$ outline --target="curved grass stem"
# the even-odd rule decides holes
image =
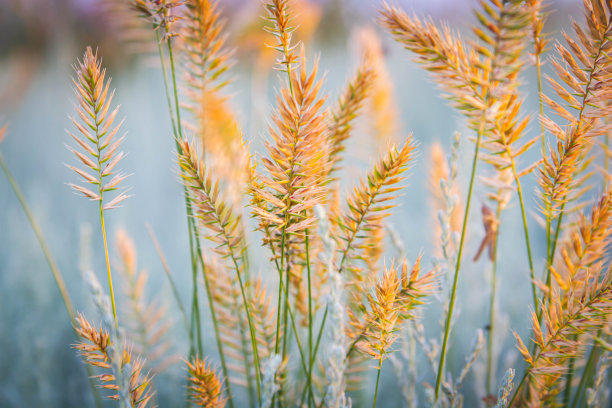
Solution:
[[[448,312],[445,325],[445,329],[438,369],[435,390],[435,400],[438,400],[441,383],[447,351],[450,329],[455,302],[457,286],[466,234],[468,217],[469,213],[479,154],[481,139],[484,131],[485,121],[484,113],[481,119],[476,141],[469,186],[467,195],[466,206],[464,215],[460,241],[457,254],[457,261],[455,271]]]
[[[119,327],[116,309],[116,305],[112,280],[112,275],[110,265],[106,233],[104,214],[102,203],[100,199],[99,204],[100,220],[104,246],[107,271],[107,276],[109,288],[112,309],[114,324],[117,331]]]
[[[373,403],[372,408],[376,407],[378,391],[382,367],[382,358],[379,358],[379,362],[377,372],[377,377],[376,382],[375,391],[373,399]]]

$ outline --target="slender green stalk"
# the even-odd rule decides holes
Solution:
[[[110,296],[113,316],[114,324],[117,331],[119,327],[118,320],[116,310],[116,306],[113,287],[111,270],[110,265],[107,242],[106,233],[104,214],[102,204],[102,200],[99,200],[99,208],[101,225],[101,229],[103,238],[107,271],[107,276],[109,287]]]
[[[9,169],[2,154],[0,152],[0,165],[12,188],[31,226],[54,278],[70,320],[73,329],[78,339],[79,337],[75,329],[77,326],[74,313],[74,308],[61,273],[44,238],[41,230],[30,209],[20,188]],[[85,365],[93,395],[95,404],[97,408],[102,408],[102,401],[100,395],[93,378],[94,374],[90,365]]]
[[[232,258],[238,279],[247,317],[253,351],[254,367],[256,372],[255,375],[257,390],[257,397],[260,404],[261,402],[261,383],[260,379],[261,373],[258,349],[257,346],[257,342],[249,306],[241,273],[235,257],[232,251]],[[228,242],[228,247],[231,252],[232,250]]]
[[[310,360],[310,364],[308,370],[305,367],[305,360],[303,351],[295,322],[294,316],[290,308],[288,311],[292,321],[292,326],[302,361],[305,373],[311,373],[314,360]],[[279,305],[282,298],[282,295],[288,292],[282,280],[282,270],[278,263],[278,259],[276,256],[276,252],[273,246],[270,246],[275,264],[279,273],[280,282],[279,287]],[[322,332],[320,332],[316,344],[313,358],[315,358],[317,349],[318,349],[321,338]],[[265,233],[268,239],[271,240],[271,235],[268,227],[265,228]],[[299,406],[303,406],[304,396],[309,385],[308,383],[304,390],[302,396],[302,402]],[[315,399],[310,388],[309,397],[311,399]],[[280,313],[277,317],[277,331],[280,320]],[[277,396],[274,396],[271,406],[273,406]],[[325,309],[324,319],[327,315],[327,308]],[[306,380],[310,382],[310,377]],[[280,310],[279,306],[278,310]]]
[[[382,358],[379,358],[378,370],[377,375],[375,390],[372,408],[375,408],[376,406],[378,390],[379,386],[380,378],[382,367]]]
[[[587,383],[592,377],[592,372],[595,367],[595,363],[598,357],[599,352],[597,344],[594,344],[591,349],[589,356],[582,375],[581,380],[574,396],[571,406],[573,407],[577,407],[583,392],[585,388]],[[568,407],[570,405],[565,405]]]
[[[146,227],[156,249],[158,255],[162,264],[162,266],[170,284],[173,295],[181,313],[187,333],[189,334],[189,325],[184,307],[179,295],[177,287],[167,262],[160,245],[152,229],[147,222]]]
[[[305,232],[306,236],[305,239],[306,259],[307,269],[308,291],[308,334],[309,338],[308,343],[309,346],[308,355],[309,362],[312,361],[313,351],[313,329],[312,331],[313,323],[312,298],[311,279],[310,257],[309,250],[309,243],[308,228]],[[311,367],[309,367],[308,374],[307,385],[310,390],[312,382],[311,379],[312,374]]]
[[[575,358],[571,357],[568,366],[567,374],[567,378],[565,384],[565,388],[563,398],[563,407],[569,407],[570,397],[571,399],[572,381],[575,369]],[[577,335],[572,335],[574,341],[577,337]]]
[[[190,333],[190,349],[189,354],[192,358],[195,354],[196,335],[197,337],[197,347],[201,356],[203,351],[199,305],[197,282],[197,263],[196,250],[193,243],[194,241],[195,228],[186,188],[183,186],[186,207],[192,275],[192,313]],[[182,127],[180,116],[180,108],[173,51],[171,38],[168,39],[167,44],[169,60],[171,70],[172,86],[172,92],[170,89],[168,81],[164,54],[159,40],[159,32],[154,28],[158,45],[158,49],[162,70],[167,102],[177,151],[180,155],[181,150],[178,140],[183,138]],[[173,109],[171,100],[171,91],[173,96],[175,109]]]
[[[172,38],[169,38],[167,42],[168,53],[170,65],[172,82],[176,115],[176,123],[178,132],[178,136],[183,140],[183,135],[181,118],[180,113],[180,107],[178,95],[177,83],[176,76],[174,59],[172,43]]]
[[[456,295],[458,280],[460,269],[469,213],[479,153],[481,140],[484,130],[485,123],[484,112],[478,131],[475,147],[470,180],[467,196],[466,205],[463,221],[462,229],[457,256],[457,260],[448,313],[446,319],[444,336],[437,375],[435,391],[435,400],[438,400],[439,394],[446,356],[449,336]]]
[[[507,406],[509,407],[507,408],[512,408],[513,404],[515,400],[519,394],[519,392],[522,388],[522,387],[528,376],[529,375],[528,370],[531,367],[528,367],[520,382],[516,388],[516,389],[512,398]]]
[[[170,94],[169,86],[167,76],[167,72],[163,50],[161,44],[160,38],[158,30],[154,28],[160,61],[161,69],[162,67],[163,80],[166,93],[166,99],[170,116],[173,133],[174,135],[178,135],[176,125],[176,121],[173,110],[171,101]]]
[[[322,318],[321,327],[317,336],[313,352],[309,362],[309,370],[308,368],[309,375],[307,379],[307,383],[304,389],[302,394],[300,406],[302,406],[304,401],[305,395],[307,388],[312,394],[311,380],[312,382],[312,372],[317,353],[319,348],[322,337],[323,331],[323,327],[325,323],[328,313],[328,307],[326,306],[324,313]]]
[[[287,319],[289,304],[289,291],[290,287],[289,274],[289,266],[287,265],[286,280],[287,290],[285,292],[285,300],[283,312],[283,338],[282,359],[285,360],[287,337]],[[289,54],[289,45],[285,43],[283,45],[283,53],[285,56],[286,64],[286,69],[291,97],[295,98],[292,80],[292,75],[290,59],[288,58]],[[286,236],[286,229],[289,219],[289,214],[286,210],[285,217],[285,223],[283,227],[281,246],[281,281],[282,279],[282,275],[284,263]],[[277,322],[277,337],[279,327]],[[290,194],[287,199],[290,200]],[[290,263],[287,259],[287,264]],[[278,306],[280,307],[280,302]]]
[[[203,348],[200,312],[197,277],[198,271],[196,249],[194,246],[194,237],[196,237],[196,229],[193,221],[188,224],[189,240],[189,244],[192,266],[192,283],[193,287],[192,308],[193,316],[192,323],[195,327],[196,336],[197,338],[198,354],[203,356]],[[187,202],[188,214],[189,219],[193,220],[191,213],[191,205]]]
[[[220,334],[213,297],[211,292],[209,280],[207,275],[203,258],[201,252],[199,252],[198,257],[203,273],[204,281],[212,320],[215,333],[215,337],[220,357],[221,365],[224,377],[226,380],[225,385],[229,406],[230,408],[234,407],[233,399],[229,377],[229,371],[228,371],[223,348],[223,344],[220,337]]]
[[[500,220],[501,214],[501,204],[498,203],[496,211],[496,221],[498,224],[492,256],[492,274],[491,287],[490,310],[487,345],[486,377],[486,395],[491,395],[492,387],[492,383],[494,375],[492,371],[493,361],[493,347],[495,323],[495,312],[496,290],[498,255],[499,227],[501,224]]]
[[[514,158],[511,158],[511,166],[516,184],[520,207],[524,233],[530,273],[532,293],[534,308],[534,310],[537,310],[538,301],[535,276],[533,259],[529,235],[528,225],[521,182],[517,172]],[[509,154],[510,154],[508,146],[506,148]]]

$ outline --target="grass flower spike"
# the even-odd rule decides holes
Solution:
[[[80,167],[66,165],[80,176],[86,185],[69,184],[75,191],[86,197],[99,202],[103,210],[115,208],[128,197],[125,192],[121,192],[109,200],[105,200],[105,194],[119,190],[120,184],[127,176],[123,173],[117,171],[116,167],[125,154],[118,150],[124,138],[118,134],[122,122],[115,122],[119,107],[113,107],[112,102],[114,90],[110,91],[110,79],[106,79],[106,70],[101,67],[101,62],[91,48],[87,47],[83,59],[75,67],[76,76],[73,80],[74,88],[78,103],[76,107],[77,117],[71,119],[78,132],[68,132],[77,144],[77,148],[68,147],[80,161]]]
[[[76,77],[73,81],[78,102],[76,108],[77,118],[72,118],[72,122],[77,129],[77,133],[69,133],[77,144],[78,148],[69,148],[81,162],[81,167],[66,165],[80,175],[87,186],[69,184],[73,189],[87,198],[98,202],[101,226],[106,259],[107,275],[115,327],[119,327],[117,316],[108,249],[104,216],[104,211],[115,208],[129,196],[124,191],[118,193],[109,201],[105,199],[105,195],[119,189],[119,185],[127,176],[122,173],[117,173],[116,166],[124,156],[123,152],[117,151],[125,136],[118,136],[121,123],[115,122],[119,107],[112,108],[112,102],[114,91],[110,91],[110,79],[106,79],[106,70],[101,67],[101,63],[90,47],[87,47],[82,61],[79,61],[75,67]]]

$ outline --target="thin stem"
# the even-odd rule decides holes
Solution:
[[[517,187],[517,192],[519,200],[524,233],[530,273],[534,310],[537,310],[538,301],[535,276],[533,259],[529,235],[528,225],[525,208],[524,199],[521,183],[517,172],[514,158],[511,156],[511,165],[514,177]],[[509,155],[510,153],[507,145],[506,147]]]
[[[565,388],[563,398],[563,407],[569,407],[569,401],[570,403],[572,385],[571,383],[573,378],[575,367],[575,358],[571,357],[569,362],[567,374],[567,378],[565,384]],[[577,336],[578,335],[574,335],[572,340],[576,340]]]
[[[187,217],[190,253],[192,272],[192,314],[190,334],[190,356],[193,357],[195,348],[194,341],[194,328],[196,332],[198,352],[202,355],[203,351],[199,305],[197,282],[197,267],[196,250],[193,244],[194,240],[195,228],[191,206],[189,202],[186,187],[183,185]],[[172,40],[170,37],[167,42],[169,60],[171,71],[173,100],[174,98],[175,112],[173,112],[165,65],[165,60],[160,46],[159,51],[162,68],[169,112],[171,119],[177,151],[180,155],[181,149],[178,140],[183,138],[182,125],[180,115],[180,107],[173,50],[172,45]],[[156,34],[158,38],[160,34]]]
[[[109,287],[110,296],[115,329],[119,328],[118,320],[116,310],[116,306],[112,281],[112,277],[110,265],[106,233],[104,214],[102,203],[102,200],[99,200],[99,207],[101,226],[102,233],[104,245],[105,255],[107,270],[107,276]]]
[[[225,354],[223,348],[223,344],[221,340],[213,297],[210,288],[209,280],[207,275],[203,258],[201,252],[198,252],[198,258],[203,272],[204,282],[214,329],[216,341],[220,357],[223,374],[226,380],[225,385],[228,400],[230,408],[234,407],[229,374],[225,358]]]
[[[378,370],[376,383],[374,396],[372,408],[375,408],[376,406],[378,390],[379,386],[380,378],[382,367],[382,358],[379,358]]]
[[[41,230],[30,209],[20,188],[9,169],[2,154],[0,152],[0,165],[12,188],[31,226],[54,278],[70,320],[73,329],[78,339],[80,337],[76,331],[77,326],[74,313],[74,308],[61,273],[44,238]],[[87,372],[95,403],[97,408],[102,408],[102,401],[100,395],[93,378],[93,372],[90,365],[85,365]]]
[[[598,345],[594,344],[592,347],[586,364],[578,387],[573,399],[571,406],[574,407],[578,406],[579,399],[580,399],[588,380],[590,379],[595,363],[597,359],[598,351]]]
[[[234,264],[240,287],[241,293],[243,300],[248,323],[249,327],[251,340],[253,351],[254,366],[256,371],[255,375],[257,390],[257,397],[260,404],[261,402],[261,390],[260,377],[261,373],[260,368],[259,356],[256,337],[248,303],[245,290],[244,285],[239,267],[235,258],[232,251],[232,259]],[[230,247],[228,243],[228,248]]]
[[[463,221],[462,229],[457,256],[457,260],[449,307],[445,325],[445,329],[437,376],[435,391],[435,399],[437,402],[439,394],[446,356],[449,336],[456,295],[458,280],[462,257],[463,248],[465,240],[467,225],[472,194],[475,178],[481,139],[484,129],[485,122],[484,113],[481,120],[476,142],[475,147],[470,180],[467,196],[466,205]]]
[[[279,290],[277,306],[277,319],[276,323],[275,346],[275,354],[279,354],[280,340],[281,321],[282,299],[282,292],[283,291]],[[284,263],[285,255],[286,223],[285,219],[285,226],[283,226],[281,242],[280,268],[278,269],[279,273],[279,287],[283,286],[283,281]],[[273,244],[270,240],[271,245],[270,245],[273,249]],[[288,297],[288,292],[285,296]],[[272,249],[273,253],[275,251]],[[284,217],[287,218],[287,215]]]
[[[309,250],[309,241],[308,228],[305,232],[306,236],[305,239],[306,259],[307,269],[308,291],[308,334],[309,338],[308,343],[309,346],[308,355],[309,362],[312,361],[313,349],[313,332],[312,328],[313,324],[312,298],[311,277],[311,272]],[[307,384],[310,390],[312,382],[311,379],[312,372],[309,366]]]
[[[159,243],[150,225],[147,222],[146,227],[156,249],[158,255],[162,264],[162,266],[170,284],[173,295],[181,313],[187,333],[189,333],[189,325],[186,313],[182,302],[180,298],[176,284],[172,275],[166,259]]]
[[[519,392],[521,389],[523,385],[529,374],[528,370],[529,368],[525,371],[525,373],[516,389],[516,390],[512,398],[507,406],[510,408],[512,407],[515,400],[519,394]]]
[[[163,50],[161,44],[159,33],[159,30],[154,28],[160,61],[161,66],[163,75],[163,80],[166,93],[166,99],[170,116],[173,133],[174,135],[178,134],[176,126],[176,121],[173,110],[171,101],[170,94],[169,86],[167,76],[167,72]]]
[[[188,222],[189,244],[191,261],[193,293],[192,300],[192,324],[191,331],[192,337],[194,328],[197,337],[198,353],[199,355],[203,355],[203,348],[200,313],[197,277],[198,269],[195,249],[194,246],[194,237],[196,233],[195,227],[193,223],[193,218],[190,213],[191,205],[187,201],[188,215],[188,220],[192,220],[192,222]]]
[[[496,291],[497,269],[498,262],[497,261],[498,253],[499,231],[501,212],[501,203],[498,203],[496,211],[496,221],[498,225],[495,238],[495,241],[492,254],[492,275],[491,286],[490,309],[489,323],[488,328],[487,351],[486,374],[486,395],[491,395],[492,382],[494,375],[492,371],[493,361],[493,347],[495,323],[495,311]]]
[[[181,124],[180,108],[177,85],[175,67],[173,51],[172,44],[172,40],[170,37],[167,42],[168,51],[171,73],[172,82],[174,97],[175,108],[176,114],[176,123],[178,131],[178,136],[183,140],[182,122]]]

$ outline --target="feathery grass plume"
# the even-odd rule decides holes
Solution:
[[[276,38],[276,43],[270,47],[281,53],[282,57],[277,60],[278,69],[282,71],[286,71],[290,73],[300,58],[295,53],[295,49],[296,45],[291,45],[292,35],[296,28],[291,26],[291,17],[289,13],[289,0],[271,0],[266,6],[269,16],[269,20],[273,24],[269,27],[265,27],[266,31],[272,34]]]
[[[392,264],[389,268],[385,267],[383,278],[376,284],[375,295],[367,294],[367,304],[360,305],[361,317],[354,312],[350,312],[351,328],[347,328],[347,333],[359,350],[379,360],[385,360],[389,348],[395,340],[396,336],[394,332],[401,323],[415,318],[414,310],[418,305],[423,304],[422,298],[434,293],[437,287],[435,269],[420,276],[420,257],[408,272],[408,265],[405,260],[400,268]]]
[[[316,80],[317,62],[309,73],[304,62],[291,79],[295,95],[287,88],[283,89],[277,99],[278,107],[272,119],[274,126],[269,130],[272,141],[265,143],[269,156],[262,159],[267,175],[257,174],[259,181],[252,189],[254,200],[253,211],[259,219],[261,229],[272,229],[269,243],[277,257],[281,252],[282,231],[290,235],[303,234],[306,229],[315,225],[316,220],[312,215],[312,208],[323,199],[323,178],[328,167],[324,156],[328,149],[324,123],[325,117],[321,109],[325,99],[317,96],[322,82]]]
[[[120,184],[127,176],[122,173],[117,173],[115,167],[124,156],[124,152],[116,152],[125,136],[117,137],[122,122],[116,124],[115,119],[118,112],[118,106],[111,110],[114,90],[109,93],[111,80],[106,78],[106,70],[101,67],[101,62],[91,48],[87,47],[82,60],[74,68],[77,77],[73,79],[74,89],[78,102],[76,108],[77,118],[70,118],[79,133],[68,132],[81,149],[80,151],[69,146],[69,150],[75,154],[84,167],[67,166],[81,176],[86,185],[93,185],[94,189],[74,184],[69,184],[73,189],[84,196],[100,203],[102,210],[116,208],[127,196],[124,191],[108,202],[103,202],[104,194],[118,189]]]
[[[183,183],[188,189],[190,201],[194,207],[195,214],[200,226],[209,232],[205,235],[214,245],[214,250],[219,256],[232,262],[237,274],[243,273],[242,259],[241,255],[244,250],[244,239],[239,228],[241,217],[234,214],[234,209],[223,201],[219,188],[219,182],[213,180],[204,163],[200,158],[193,143],[182,139],[179,143],[181,151],[178,156],[179,164],[182,170],[181,176]]]
[[[340,272],[347,271],[349,274],[345,282],[359,285],[365,279],[351,264],[363,257],[363,252],[368,241],[364,239],[367,233],[372,233],[374,228],[382,228],[382,224],[378,222],[389,215],[389,210],[396,206],[390,202],[395,198],[394,193],[402,189],[398,185],[404,178],[403,173],[407,170],[414,155],[415,146],[410,134],[400,150],[395,146],[390,147],[389,151],[375,164],[373,169],[357,186],[347,199],[347,212],[342,214],[337,221],[339,228],[337,238],[339,242],[338,250],[340,257],[338,268]]]
[[[381,11],[382,22],[399,43],[417,55],[417,61],[430,71],[453,105],[470,119],[470,123],[475,130],[480,130],[484,119],[494,124],[494,118],[503,116],[497,109],[497,99],[516,86],[515,80],[522,65],[520,54],[524,46],[521,30],[526,26],[525,15],[518,1],[481,0],[482,12],[475,12],[483,28],[474,27],[474,32],[485,45],[476,43],[471,47],[466,47],[458,33],[452,33],[446,25],[439,29],[429,20],[422,21],[416,16],[410,17],[398,8],[387,5]]]
[[[96,376],[101,387],[118,393],[110,396],[111,399],[118,400],[127,407],[136,408],[143,408],[147,407],[154,394],[148,389],[151,382],[149,375],[143,373],[143,361],[139,359],[133,361],[130,349],[123,346],[120,353],[113,353],[112,348],[115,347],[108,332],[102,328],[96,329],[80,313],[77,317],[78,326],[76,330],[83,340],[73,346],[81,355],[87,364],[104,369],[104,373]],[[117,367],[123,372],[128,390],[127,400],[121,393],[121,386],[117,382]],[[120,355],[120,361],[114,361],[116,354]]]
[[[309,265],[305,258],[308,253],[306,244],[309,238],[306,233],[316,222],[312,208],[325,199],[324,179],[330,168],[325,156],[329,150],[324,113],[322,108],[325,98],[318,95],[322,82],[316,79],[318,63],[308,72],[302,48],[302,63],[297,71],[288,71],[290,82],[277,97],[277,108],[272,119],[274,126],[269,129],[271,141],[265,142],[268,156],[262,159],[267,174],[256,174],[251,185],[252,209],[259,222],[259,228],[265,233],[264,243],[270,246],[280,277],[280,284],[284,289],[285,304],[283,320],[283,349],[285,349],[287,334],[286,326],[290,293],[295,295],[296,307],[303,316],[309,315],[306,300],[302,272]],[[275,352],[278,352],[280,330],[277,326],[277,338]],[[280,315],[280,298],[277,311]]]
[[[606,84],[610,77],[609,71],[612,59],[607,52],[610,45],[609,31],[612,27],[610,17],[612,5],[601,0],[584,0],[586,28],[582,28],[577,22],[572,23],[577,40],[564,33],[564,37],[567,47],[558,42],[555,47],[559,58],[550,60],[560,81],[549,77],[548,81],[556,93],[565,102],[564,106],[545,96],[545,101],[552,111],[566,122],[563,126],[546,117],[542,119],[547,129],[556,139],[548,157],[544,157],[539,173],[540,196],[542,201],[541,208],[546,218],[547,242],[547,265],[552,263],[559,234],[563,226],[563,216],[567,203],[574,202],[590,187],[585,185],[590,173],[583,174],[592,159],[587,157],[593,137],[606,134],[611,126],[600,120],[612,113],[612,107],[607,102],[609,98],[609,91]],[[554,233],[551,223],[558,218]],[[550,274],[547,278],[547,284],[550,284]]]
[[[124,309],[124,315],[126,323],[126,336],[133,345],[134,351],[139,355],[146,357],[148,366],[156,374],[162,372],[177,361],[177,356],[168,353],[173,345],[168,338],[169,331],[172,325],[166,314],[166,309],[156,301],[149,302],[144,294],[149,275],[146,270],[138,270],[137,259],[137,254],[134,243],[131,238],[124,229],[120,228],[116,233],[116,243],[121,262],[119,270],[124,279],[124,288],[127,305]]]
[[[193,207],[195,216],[201,228],[206,231],[205,237],[213,243],[215,252],[228,263],[230,268],[234,270],[240,291],[247,320],[253,354],[253,359],[258,399],[260,395],[259,360],[256,335],[252,320],[246,289],[245,271],[242,254],[245,250],[245,240],[241,226],[241,214],[236,214],[232,206],[226,203],[220,193],[218,181],[214,182],[203,162],[199,157],[193,144],[186,140],[180,140],[178,144],[180,149],[178,156],[179,164],[182,169],[181,176],[184,184],[188,191],[190,203]]]
[[[389,211],[397,205],[390,202],[395,198],[394,194],[403,187],[397,185],[404,179],[403,173],[407,170],[414,155],[415,147],[410,134],[400,151],[396,146],[391,146],[386,154],[375,163],[374,167],[347,198],[347,209],[333,219],[333,234],[338,246],[337,252],[339,259],[337,267],[338,272],[347,274],[344,279],[347,295],[347,305],[350,311],[360,312],[360,308],[370,288],[375,285],[376,277],[372,270],[366,274],[359,262],[367,263],[365,257],[378,250],[372,246],[378,247],[381,242],[374,242],[369,237],[377,235],[376,230],[383,229],[382,221],[389,215]],[[347,380],[347,385],[349,389],[357,388],[364,370],[363,364],[365,360],[363,355],[353,353],[348,357]]]
[[[199,109],[198,104],[203,96],[202,93],[209,89],[216,91],[227,85],[227,81],[220,81],[219,77],[230,68],[229,58],[231,54],[225,47],[225,37],[223,36],[224,22],[220,20],[220,14],[217,2],[213,0],[187,0],[185,3],[186,7],[185,22],[183,30],[184,46],[186,57],[186,81],[190,88],[190,98],[194,104],[194,108]]]
[[[494,408],[507,408],[510,396],[514,385],[513,382],[515,374],[515,369],[509,368],[504,375],[501,386],[498,391],[497,402]]]
[[[183,0],[131,0],[133,6],[140,14],[142,18],[144,18],[150,22],[155,30],[159,31],[160,35],[159,36],[162,41],[166,41],[171,38],[178,35],[178,28],[176,23],[180,18],[175,9],[183,4]]]
[[[381,39],[373,27],[369,26],[357,30],[355,34],[358,49],[370,68],[373,72],[373,76],[371,80],[371,88],[369,97],[366,103],[366,110],[370,123],[370,134],[374,136],[376,141],[386,143],[394,139],[399,129],[397,106],[393,93],[393,84],[385,62],[384,52]]]
[[[454,280],[436,384],[435,397],[437,401],[442,379],[458,278],[460,270],[466,228],[481,142],[493,153],[503,152],[505,162],[510,164],[520,201],[531,279],[535,280],[526,215],[520,180],[521,175],[516,168],[515,158],[534,143],[535,139],[513,149],[510,144],[517,141],[527,121],[516,121],[521,102],[516,96],[517,78],[523,64],[520,56],[524,50],[528,17],[520,1],[508,0],[481,0],[481,11],[475,11],[480,24],[472,29],[483,44],[477,43],[467,49],[459,36],[446,27],[439,31],[431,21],[422,22],[416,17],[409,17],[399,9],[387,6],[381,11],[383,23],[399,42],[417,55],[417,61],[423,64],[433,75],[454,106],[468,118],[470,125],[477,133],[470,183],[468,190],[462,231],[458,251]],[[490,155],[484,157],[500,170],[504,170],[498,159]],[[537,302],[536,285],[532,284],[533,299]],[[505,177],[497,178],[505,181],[509,179],[504,172],[497,172]]]
[[[106,79],[106,70],[101,67],[101,63],[90,47],[86,47],[83,59],[75,66],[76,78],[73,78],[74,90],[79,104],[76,108],[77,115],[81,119],[70,118],[79,132],[75,134],[68,132],[81,148],[80,150],[68,147],[77,157],[86,168],[82,168],[66,165],[83,178],[86,183],[97,187],[97,191],[81,185],[69,184],[75,191],[92,200],[98,201],[102,233],[104,243],[109,289],[115,326],[118,330],[118,324],[106,235],[104,216],[104,211],[118,207],[120,203],[128,197],[124,190],[109,201],[104,201],[104,194],[119,189],[119,185],[127,176],[122,173],[117,173],[115,168],[124,156],[123,152],[116,153],[125,136],[116,137],[122,122],[115,124],[115,119],[118,112],[118,106],[111,111],[114,90],[109,93],[111,79]]]
[[[345,150],[345,142],[350,137],[353,126],[353,122],[358,115],[365,101],[371,93],[372,87],[376,74],[370,64],[370,59],[364,58],[356,72],[349,82],[329,114],[328,132],[331,146],[328,160],[330,163],[330,175],[340,170],[341,153]]]
[[[376,284],[375,295],[367,294],[367,304],[360,305],[362,315],[358,315],[349,309],[350,328],[347,327],[347,334],[358,350],[378,361],[378,372],[377,383],[374,396],[374,404],[376,403],[378,387],[382,363],[391,351],[390,349],[397,337],[396,332],[402,323],[414,318],[414,308],[423,303],[422,298],[434,292],[436,287],[436,276],[433,270],[419,277],[420,267],[420,257],[408,275],[408,265],[405,260],[400,268],[392,264],[389,268],[385,268],[382,279]]]
[[[200,407],[215,408],[220,408],[225,407],[226,401],[223,396],[223,379],[207,360],[200,360],[197,356],[191,361],[186,361],[190,394],[191,396],[191,402]]]
[[[262,401],[260,406],[263,408],[267,408],[271,406],[274,396],[280,390],[280,386],[277,383],[277,373],[281,367],[282,363],[282,359],[280,355],[273,353],[266,357],[262,364]]]
[[[566,362],[580,354],[583,348],[587,346],[592,333],[605,326],[609,315],[612,311],[612,269],[607,252],[609,248],[612,231],[612,195],[607,191],[593,207],[590,218],[583,217],[569,247],[562,251],[565,274],[556,268],[552,270],[556,285],[548,287],[550,303],[542,302],[542,313],[543,323],[541,324],[536,313],[532,312],[533,341],[537,347],[533,353],[529,352],[519,336],[515,334],[519,349],[528,365],[525,375],[513,398],[517,396],[526,378],[529,377],[529,403],[534,406],[554,400],[559,392],[560,380],[566,369]]]

